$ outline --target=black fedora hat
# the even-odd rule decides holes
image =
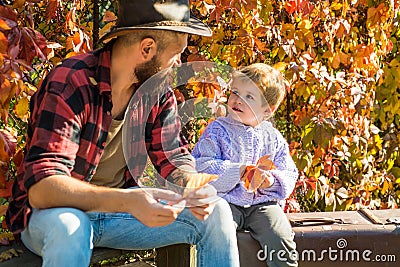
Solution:
[[[122,35],[124,35],[138,29],[146,29],[167,30],[199,35],[206,36],[211,36],[212,32],[209,27],[199,20],[190,16],[190,12],[188,0],[119,0],[118,15],[117,24],[110,31],[100,38],[100,42]]]

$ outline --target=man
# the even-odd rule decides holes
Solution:
[[[124,114],[130,99],[140,84],[159,71],[180,64],[180,55],[186,47],[188,34],[211,35],[209,28],[200,22],[189,17],[188,1],[176,0],[164,1],[120,0],[117,26],[101,39],[107,42],[102,49],[66,60],[47,75],[38,91],[32,98],[25,158],[15,182],[6,219],[10,229],[16,234],[21,233],[21,239],[28,248],[43,258],[43,266],[88,266],[93,246],[130,249],[144,249],[178,243],[190,243],[198,245],[198,266],[239,266],[236,236],[229,207],[223,200],[211,204],[208,200],[214,198],[216,193],[212,186],[207,185],[189,193],[183,200],[182,195],[169,190],[153,188],[145,190],[137,187],[133,178],[140,176],[144,168],[141,162],[131,168],[127,168],[122,152],[121,129],[124,122]],[[150,116],[143,116],[143,106],[137,106],[138,127],[145,127],[147,153],[158,172],[171,183],[184,187],[195,176],[190,174],[195,168],[194,163],[179,132],[180,125],[176,113],[176,100],[170,91],[163,96],[151,110]],[[140,151],[130,151],[132,159],[147,157]],[[159,143],[162,137],[169,144],[167,152]],[[191,208],[182,208],[184,203]]]

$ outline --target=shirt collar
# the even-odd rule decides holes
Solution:
[[[100,94],[106,93],[110,93],[111,91],[111,53],[114,41],[112,41],[106,44],[105,44],[103,48],[97,50],[95,53],[99,53],[98,56],[98,64],[96,74],[99,87]]]

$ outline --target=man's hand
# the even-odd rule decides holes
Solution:
[[[182,199],[182,196],[169,190],[154,188],[137,188],[133,189],[126,189],[130,194],[134,194],[138,197],[135,203],[131,203],[130,213],[141,222],[145,225],[151,227],[158,227],[167,225],[173,223],[185,206],[186,201]]]
[[[200,220],[206,220],[212,212],[215,206],[216,202],[219,198],[217,195],[217,190],[211,185],[208,184],[196,190],[191,192],[186,196],[187,206],[195,217]]]

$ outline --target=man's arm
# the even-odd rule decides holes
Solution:
[[[63,175],[54,175],[45,178],[36,183],[29,188],[28,194],[30,203],[33,208],[72,207],[87,211],[110,212],[128,212],[144,224],[151,227],[162,226],[172,223],[177,217],[182,210],[182,203],[176,206],[166,205],[159,203],[159,199],[166,200],[173,204],[181,201],[181,196],[171,191],[153,188],[143,189],[142,188],[128,189],[109,188],[105,187],[92,185],[74,178]]]
[[[30,123],[32,130],[28,150],[24,162],[25,175],[21,184],[28,193],[30,205],[35,208],[72,207],[87,211],[128,212],[148,226],[158,226],[167,224],[173,221],[182,209],[158,203],[157,199],[167,199],[174,203],[181,197],[164,190],[150,190],[144,191],[140,189],[124,190],[95,186],[79,180],[83,177],[72,177],[72,169],[74,168],[79,146],[82,141],[81,132],[82,128],[86,123],[84,115],[78,113],[83,103],[77,100],[71,104],[54,88],[50,92],[43,89],[34,97],[32,116]],[[64,90],[74,90],[69,87],[65,87]]]
[[[189,152],[187,142],[181,132],[181,124],[178,112],[176,99],[172,91],[169,91],[159,98],[158,106],[152,109],[150,116],[151,120],[146,122],[153,127],[146,127],[146,145],[149,156],[156,169],[166,180],[167,188],[179,193],[183,194],[189,180],[197,177],[191,174],[196,173],[195,164],[195,160]],[[194,216],[201,220],[205,220],[211,213],[214,207],[216,195],[216,190],[209,185],[205,185],[189,194],[185,199]]]

